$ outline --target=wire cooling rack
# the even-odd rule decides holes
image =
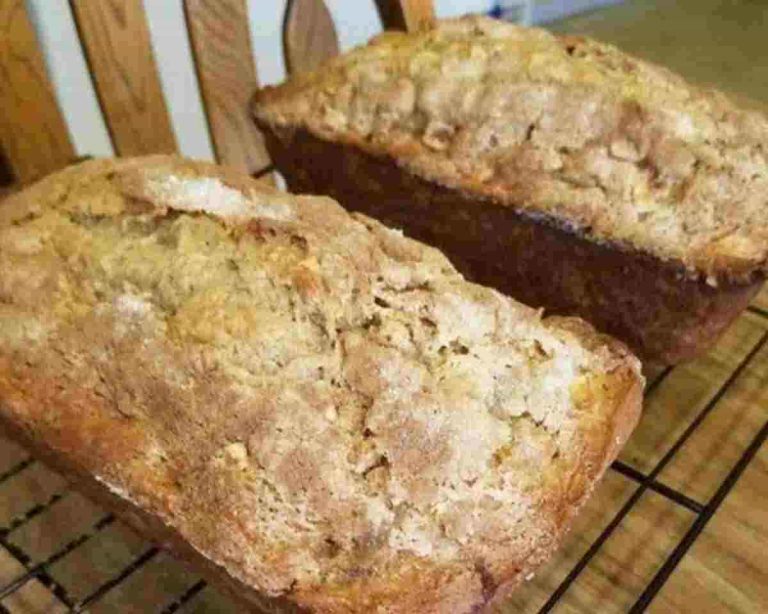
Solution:
[[[765,408],[754,407],[762,400],[768,371],[768,302],[765,297],[739,319],[710,356],[691,364],[650,373],[646,394],[646,415],[620,460],[614,463],[604,482],[621,482],[622,497],[606,497],[608,485],[598,487],[591,511],[571,535],[571,541],[537,577],[514,595],[507,611],[554,612],[558,611],[643,612],[650,607],[692,549],[758,453],[768,434]],[[0,439],[0,462],[0,509],[5,518],[0,535],[0,612],[18,614],[37,612],[213,612],[240,611],[154,546],[141,541],[116,519],[69,490],[61,479],[9,441]],[[604,590],[591,590],[608,565],[606,552],[615,541],[639,539],[642,553],[650,548],[642,540],[657,541],[664,535],[661,555],[638,571],[634,562],[640,555],[619,562],[619,570],[608,573]],[[692,473],[669,471],[674,465],[685,465],[688,448],[702,447],[695,440],[714,436],[722,440],[709,442],[705,472],[716,471],[718,481],[697,487],[698,469],[690,488],[678,476]],[[743,410],[755,413],[754,430],[735,443],[722,435],[733,431],[713,428],[741,398]],[[671,508],[643,523],[632,520],[649,496],[655,497],[657,508]],[[717,451],[738,446],[736,460],[725,466]],[[753,611],[765,610],[768,603],[752,603]],[[757,386],[748,386],[748,377],[757,378]],[[683,519],[664,528],[669,518]],[[91,547],[103,540],[101,549]],[[768,552],[768,539],[761,547]]]

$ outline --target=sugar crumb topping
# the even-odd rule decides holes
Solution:
[[[540,217],[551,218],[564,227],[601,241],[609,241],[684,263],[691,275],[741,277],[766,268],[768,257],[768,120],[757,112],[741,110],[722,94],[694,87],[672,72],[628,55],[612,46],[580,37],[557,36],[548,32],[478,16],[441,21],[434,30],[412,34],[388,32],[317,71],[296,76],[278,88],[266,88],[256,99],[254,110],[258,120],[281,129],[302,126],[319,136],[394,156],[398,164],[425,178],[472,191]]]

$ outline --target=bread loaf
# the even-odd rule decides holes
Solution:
[[[552,34],[478,16],[440,22],[434,30],[416,34],[386,33],[318,70],[259,91],[254,101],[254,116],[265,132],[271,154],[292,189],[329,194],[347,208],[362,211],[442,249],[463,273],[529,303],[563,313],[578,313],[602,330],[614,333],[647,358],[675,362],[703,352],[759,288],[768,269],[768,121],[756,112],[741,111],[722,94],[694,87],[675,74],[596,41]]]
[[[154,540],[168,546],[255,611],[372,612],[476,612],[514,588],[550,554],[638,419],[642,384],[638,361],[620,344],[577,319],[552,318],[462,278],[439,252],[359,214],[350,215],[328,198],[287,195],[214,165],[161,156],[122,160],[94,160],[66,169],[10,197],[0,209],[0,425]]]

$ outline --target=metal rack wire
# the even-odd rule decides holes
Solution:
[[[629,610],[633,614],[644,612],[709,522],[768,437],[768,420],[763,424],[708,501],[697,501],[659,480],[660,475],[757,355],[768,343],[767,329],[746,355],[650,471],[645,473],[623,462],[615,462],[611,469],[637,484],[635,490],[607,524],[539,610],[541,614],[554,611],[567,591],[630,512],[644,493],[651,490],[695,515],[693,523],[669,554]],[[40,582],[72,613],[85,611],[155,558],[161,552],[157,546],[149,546],[114,575],[93,588],[88,594],[78,599],[71,596],[66,588],[50,574],[51,567],[96,537],[117,520],[112,514],[105,514],[86,531],[72,539],[42,561],[35,563],[30,555],[8,539],[10,535],[55,506],[65,497],[66,492],[57,492],[43,502],[35,505],[0,528],[0,544],[26,571],[0,588],[0,614],[10,612],[3,602],[33,580]],[[200,593],[207,585],[203,580],[196,580],[181,593],[166,603],[158,603],[156,611],[162,614],[171,614],[178,611]],[[0,474],[0,485],[30,469],[37,461],[29,456]],[[646,396],[650,396],[672,372],[672,368],[666,368],[647,387]],[[750,312],[768,320],[768,311],[750,306]]]

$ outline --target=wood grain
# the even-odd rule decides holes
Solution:
[[[716,614],[728,612],[734,614],[751,614],[768,611],[768,488],[768,446],[764,445],[758,453],[722,506],[656,598],[649,611],[655,614],[673,612],[683,614]]]
[[[250,117],[249,100],[259,85],[251,47],[246,4],[244,0],[185,0],[185,13],[191,38],[197,72],[214,147],[218,161],[253,173],[269,165],[269,158],[263,142],[263,138]]]
[[[693,521],[693,514],[655,493],[649,492],[643,496],[562,597],[555,612],[622,614],[627,611]],[[614,473],[609,472],[577,521],[576,525],[553,560],[539,571],[534,579],[515,593],[501,611],[507,614],[522,612],[533,614],[539,610],[612,518],[637,485]]]
[[[581,511],[572,530],[561,545],[556,556],[538,570],[534,578],[522,585],[510,598],[501,610],[506,614],[521,612],[537,612],[609,522],[615,512],[631,495],[633,485],[630,481],[616,473],[610,471],[597,487],[592,497]]]
[[[58,106],[51,83],[46,72],[41,51],[23,0],[0,0],[0,147],[3,159],[7,165],[3,173],[5,180],[9,169],[17,181],[27,182],[64,166],[75,156],[65,122]]]
[[[236,614],[241,608],[229,598],[223,595],[210,586],[208,586],[179,610],[179,614],[208,614],[212,612],[219,614]]]
[[[90,614],[112,614],[116,612],[161,612],[163,606],[172,602],[197,581],[196,577],[191,574],[183,567],[177,563],[166,553],[161,553],[111,591],[95,605],[88,610]]]
[[[283,31],[283,44],[284,56],[288,73],[294,74],[313,70],[339,53],[339,44],[333,20],[323,0],[289,0],[286,7]]]
[[[0,474],[3,474],[14,466],[28,458],[29,454],[19,445],[6,438],[0,430]]]
[[[56,598],[53,593],[37,580],[32,580],[21,589],[4,600],[0,604],[5,612],[24,614],[63,614],[68,612],[68,608]],[[25,572],[25,568],[0,546],[0,586],[11,581]]]
[[[431,28],[434,24],[436,17],[432,0],[375,0],[384,29],[396,29],[410,31],[418,31]]]
[[[43,503],[67,487],[64,480],[39,463],[35,463],[0,484],[0,527],[5,527],[37,504]],[[12,613],[18,612],[26,614],[56,614],[67,611],[63,604],[45,587],[37,581],[31,581],[20,590],[1,602],[3,606]],[[24,449],[8,440],[0,434],[0,473],[4,473],[26,459],[28,455]],[[0,587],[10,582],[24,573],[25,569],[9,552],[0,547]],[[8,537],[12,540],[15,532],[11,532]]]
[[[758,295],[753,302],[754,305],[764,310],[768,311],[768,284],[766,284]]]
[[[165,102],[153,52],[145,13],[141,0],[71,0],[78,28],[104,116],[116,152],[121,155],[135,155],[176,152],[176,143]]]
[[[62,477],[46,468],[43,464],[37,462],[5,481],[0,488],[0,527],[6,527],[34,506],[50,500],[53,496],[67,490],[66,482]]]
[[[768,418],[768,345],[765,345],[746,367],[700,426],[660,476],[665,483],[702,502],[708,501]],[[759,316],[748,315],[744,318],[759,320],[764,332],[768,331],[768,320]],[[768,525],[768,508],[765,508],[766,520]]]
[[[558,612],[577,613],[623,614],[627,612],[668,557],[695,519],[692,513],[656,493],[648,492],[639,501],[571,587]]]
[[[678,365],[646,400],[640,424],[621,453],[620,459],[642,471],[650,471],[671,447],[701,410],[713,397],[763,334],[764,328],[762,322],[757,318],[744,315],[737,320],[709,353],[689,363]]]
[[[682,538],[695,519],[694,514],[656,493],[646,492],[571,587],[558,612],[575,613],[625,614],[630,608]]]
[[[65,483],[59,491],[65,494],[43,514],[37,516],[12,532],[8,538],[9,542],[23,550],[33,563],[44,560],[53,554],[71,540],[90,531],[93,526],[106,514],[103,510],[80,494],[70,490]]]
[[[148,547],[147,543],[119,521],[109,526],[96,536],[52,566],[50,573],[58,582],[67,588],[68,593],[74,601],[81,600],[90,594],[96,588],[117,575],[134,560],[140,556]]]

